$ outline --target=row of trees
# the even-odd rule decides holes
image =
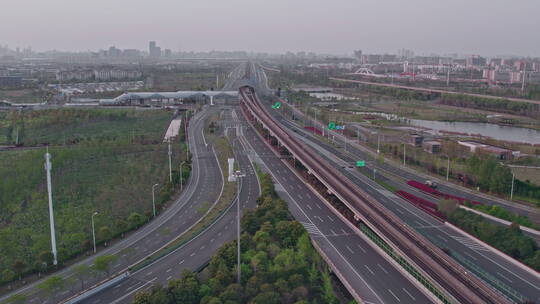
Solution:
[[[439,210],[447,216],[448,220],[465,231],[475,236],[481,240],[502,251],[514,258],[523,262],[533,268],[540,271],[540,249],[535,241],[531,238],[523,234],[518,223],[513,223],[508,227],[494,224],[487,221],[481,216],[474,213],[457,207],[457,202],[449,200],[444,200],[439,203]]]
[[[442,94],[440,100],[442,104],[467,108],[473,108],[492,111],[521,115],[536,118],[540,118],[540,106],[536,104],[524,102],[513,101],[505,99],[501,99],[475,96],[460,94]]]
[[[80,285],[80,290],[84,290],[86,281],[91,277],[109,275],[113,264],[118,258],[116,255],[104,255],[96,258],[91,266],[83,263],[78,265],[73,268],[73,276],[69,277],[64,277],[60,275],[52,275],[39,284],[38,288],[44,291],[48,298],[54,299],[58,296],[58,292],[68,287],[73,291],[77,290]],[[22,294],[18,294],[9,298],[6,302],[12,304],[27,303],[27,297]],[[52,254],[49,259],[52,263]],[[8,269],[3,272],[9,271]]]
[[[157,286],[149,291],[138,293],[134,300],[134,304],[150,304],[183,303],[187,304],[252,303],[264,304],[293,303],[339,303],[333,289],[330,275],[324,262],[314,249],[306,231],[300,223],[293,220],[284,201],[276,197],[271,178],[264,174],[261,178],[262,194],[258,201],[258,207],[244,214],[241,224],[243,231],[241,238],[242,282],[236,282],[236,242],[230,242],[221,247],[213,257],[209,265],[200,275],[187,271],[183,273],[181,279],[170,281],[167,287]]]

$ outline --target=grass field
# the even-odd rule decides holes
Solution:
[[[514,173],[517,179],[524,181],[529,181],[537,185],[540,185],[540,169],[532,168],[518,168],[514,167],[511,169],[513,174]]]
[[[168,181],[167,145],[160,142],[172,115],[164,111],[111,110],[94,110],[78,109],[74,110],[40,111],[18,114],[10,113],[1,117],[0,124],[4,131],[6,125],[21,125],[24,121],[24,132],[20,132],[20,140],[25,144],[45,142],[55,144],[48,149],[52,156],[52,174],[53,196],[59,257],[63,261],[88,249],[91,239],[91,214],[97,210],[96,225],[97,240],[102,243],[144,221],[151,209],[151,184],[160,183],[156,202],[161,206],[172,187],[166,185]],[[40,256],[50,250],[48,207],[44,161],[45,148],[0,152],[0,253],[0,269],[17,272],[14,266],[18,261],[23,262],[22,272],[30,272],[40,267]],[[173,165],[177,168],[181,158],[186,157],[180,153],[182,144],[177,140],[173,145]],[[138,222],[129,217],[134,213],[140,214]],[[9,271],[0,281],[5,281]],[[68,144],[64,146],[64,137]]]

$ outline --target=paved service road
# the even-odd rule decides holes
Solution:
[[[246,141],[259,160],[273,176],[280,196],[288,202],[290,210],[296,219],[303,224],[310,234],[310,236],[321,248],[347,280],[355,291],[367,302],[372,303],[434,303],[422,291],[390,263],[365,239],[357,234],[328,208],[325,203],[276,156],[252,129],[248,128],[245,132]]]

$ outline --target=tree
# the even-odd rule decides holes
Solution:
[[[73,270],[76,277],[80,282],[81,284],[81,290],[84,290],[84,283],[87,276],[91,273],[91,269],[88,265],[84,264],[80,264],[76,266],[75,266]]]
[[[98,234],[98,238],[103,241],[105,241],[105,246],[107,246],[107,242],[111,237],[112,234],[110,228],[106,226],[102,226],[104,227],[100,227]]]
[[[53,275],[46,279],[45,281],[38,285],[39,288],[43,290],[48,294],[50,295],[54,293],[63,288],[64,284],[64,280],[61,276],[57,275]]]
[[[117,258],[117,256],[113,255],[105,255],[97,257],[94,261],[94,267],[96,271],[101,272],[105,272],[109,277],[110,273],[110,269],[111,263],[113,263]]]
[[[326,271],[322,274],[323,284],[322,289],[323,293],[322,297],[324,301],[324,303],[333,304],[337,303],[339,302],[334,293],[331,280],[329,273]]]
[[[15,279],[16,275],[15,272],[10,269],[4,269],[4,271],[2,273],[2,282],[9,282]]]
[[[53,263],[54,259],[54,255],[49,251],[44,251],[40,253],[39,257],[39,261],[47,267],[50,267]]]
[[[437,209],[446,216],[449,217],[457,210],[459,204],[456,200],[446,199],[441,199],[438,204]]]
[[[13,264],[13,269],[18,276],[19,278],[19,280],[21,280],[22,274],[26,266],[22,260],[17,259]]]
[[[176,304],[177,303],[194,304],[198,304],[200,300],[199,298],[200,284],[198,279],[194,273],[186,270],[182,274],[182,279],[169,282],[169,288],[170,292]]]
[[[138,213],[134,212],[135,213],[131,213],[128,218],[128,222],[129,222],[132,228],[138,227],[144,223],[144,219],[142,215]]]

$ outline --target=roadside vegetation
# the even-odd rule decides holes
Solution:
[[[300,223],[294,220],[288,211],[286,202],[277,198],[270,175],[261,175],[262,194],[258,200],[258,207],[254,210],[246,211],[242,218],[242,280],[240,285],[236,281],[236,241],[230,242],[222,246],[213,257],[208,267],[199,274],[187,271],[183,273],[181,279],[170,281],[167,286],[157,286],[146,292],[141,292],[136,295],[133,304],[158,304],[177,303],[192,304],[245,303],[273,304],[286,303],[340,303],[334,292],[332,280],[326,265],[311,244],[308,234]]]
[[[489,222],[481,216],[474,213],[457,207],[457,202],[450,200],[444,200],[439,203],[439,210],[445,214],[450,222],[467,232],[516,259],[528,265],[534,269],[540,272],[540,249],[535,241],[531,238],[523,234],[518,223],[514,223],[510,226],[501,226]]]
[[[169,182],[167,146],[161,141],[173,113],[158,111],[75,109],[9,113],[0,122],[3,126],[19,126],[19,150],[0,152],[0,205],[2,209],[0,216],[0,270],[0,282],[12,288],[11,282],[21,283],[24,275],[45,273],[54,270],[59,266],[53,266],[50,239],[46,175],[43,164],[45,148],[26,147],[38,143],[50,143],[49,152],[52,156],[52,183],[58,257],[60,266],[76,256],[92,250],[92,239],[91,218],[94,211],[99,213],[94,217],[97,246],[108,246],[115,237],[123,237],[125,233],[142,225],[150,219],[152,207],[152,184],[159,183],[156,194],[156,207],[158,211],[167,204],[179,184],[179,162],[185,160],[184,132],[173,143],[173,183]],[[189,164],[183,168],[183,181],[189,177]]]

